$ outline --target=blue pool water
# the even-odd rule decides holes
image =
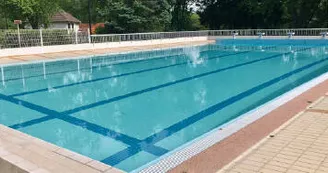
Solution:
[[[180,146],[195,139],[212,130],[302,84],[328,71],[328,42],[324,40],[223,40],[213,44],[199,46],[101,56],[51,62],[42,62],[23,65],[1,67],[0,92],[0,123],[10,127],[116,167],[126,171],[132,171],[174,150]]]

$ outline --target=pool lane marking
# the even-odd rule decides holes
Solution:
[[[44,119],[40,118],[40,121],[36,120],[32,120],[27,122],[11,126],[14,127],[19,127],[19,128],[28,126],[39,123]],[[285,53],[272,56],[269,57],[256,60],[247,62],[246,63],[242,63],[243,65],[253,63],[264,60],[265,59],[269,59],[277,57],[281,57],[279,56],[289,54],[291,53],[289,52]],[[73,112],[69,110],[70,111],[65,111],[61,113],[65,114],[70,114]],[[229,67],[227,68],[230,69],[232,67],[236,67],[241,66],[241,64]],[[302,51],[307,49],[311,49],[309,48],[305,48],[297,50],[298,51]],[[138,148],[134,148],[133,151],[139,151],[139,149]],[[221,68],[220,70],[222,70]]]
[[[327,61],[328,57],[327,57],[315,62],[314,62],[292,71],[270,80],[261,84],[241,93],[227,99],[212,106],[193,115],[166,128],[161,131],[150,136],[141,141],[147,144],[153,145],[158,142],[189,126],[215,113],[220,110],[245,98],[251,95],[283,80],[291,76],[301,72],[314,66],[322,63]],[[114,166],[126,159],[138,153],[137,149],[131,147],[122,150],[116,153],[101,161],[102,162],[109,165]],[[127,153],[130,153],[130,156],[127,156]]]
[[[143,90],[136,92],[131,93],[127,95],[120,96],[112,98],[110,99],[112,100],[106,100],[102,102],[96,102],[97,105],[106,104],[110,102],[116,101],[122,99],[136,95],[141,94],[144,92],[147,92],[152,91],[148,89],[149,90],[143,91]],[[19,127],[19,128],[33,125],[38,123],[43,120],[41,118],[39,122],[39,120],[32,120],[25,122],[12,125],[13,128]],[[238,66],[246,65],[250,63],[254,63],[262,59],[258,59],[258,60],[251,61],[237,65],[232,66],[222,69],[216,70],[216,72],[227,70],[233,68],[240,67]],[[62,113],[67,114],[71,114],[76,112],[81,109],[81,107],[77,108],[76,108],[62,112]],[[181,81],[181,80],[179,81],[168,83],[164,86],[164,84],[159,86],[156,87],[158,88],[149,88],[153,90],[158,89],[162,87],[168,86],[172,83],[182,82],[186,80],[184,77],[185,80]],[[271,58],[278,57],[285,54],[290,54],[290,52],[285,53],[281,54],[280,54],[269,57],[266,58]],[[302,51],[311,48],[303,48],[301,49],[295,51]],[[93,104],[89,104],[91,105],[86,105],[89,107],[96,106]],[[192,78],[188,78],[188,80],[194,79]],[[83,108],[85,109],[88,107],[84,106]],[[207,74],[205,74],[206,75],[213,74],[211,73]],[[13,97],[16,95],[10,95]],[[199,74],[201,75],[204,75],[204,73],[203,74]],[[199,76],[199,75],[195,75],[197,76],[195,77]]]
[[[21,103],[28,103],[30,104],[31,103],[27,102],[17,99],[7,96],[3,95],[4,94],[0,94],[0,98],[11,102],[22,106],[23,105],[27,106],[24,104]],[[145,149],[140,148],[134,146],[130,146],[132,147],[129,147],[128,151],[130,151],[127,153],[136,153],[140,151],[140,149],[144,150]],[[150,137],[149,137],[144,140],[140,142],[142,144],[143,148],[145,148],[145,145],[149,145],[146,143],[145,144],[146,140],[149,141]],[[152,143],[154,143],[154,141],[157,141],[162,140],[158,138],[158,135],[156,135],[155,134],[156,140],[152,139]],[[126,156],[126,152],[117,152],[120,153],[125,153]],[[87,128],[85,126],[82,126],[80,127]],[[84,124],[86,122],[82,120]],[[65,121],[70,123],[72,123],[69,121]],[[90,130],[90,128],[88,128],[86,129]],[[150,136],[153,137],[154,135]],[[165,136],[163,139],[166,138]],[[132,151],[134,151],[135,152],[130,152]],[[31,106],[27,107],[30,108],[30,107]],[[106,136],[108,136],[107,133]],[[112,155],[113,156],[116,154]],[[106,160],[105,158],[104,161]],[[33,103],[32,105],[34,105]],[[37,104],[36,106],[38,106]],[[46,107],[45,109],[47,109]],[[162,132],[161,134],[163,134]],[[113,158],[112,156],[111,158]],[[15,100],[12,100],[13,99]]]
[[[104,100],[93,103],[75,108],[70,110],[65,111],[62,113],[68,114],[72,114],[92,108],[100,106],[114,102],[134,96],[142,94],[149,92],[167,87],[185,82],[203,77],[214,74],[220,72],[232,69],[243,66],[248,65],[267,60],[279,57],[285,55],[291,54],[291,52],[286,52],[288,53],[284,53],[275,55],[268,57],[262,58],[255,60],[237,64],[235,65],[223,68],[219,68],[219,69],[196,75],[185,78],[180,79],[175,81],[162,84],[144,89],[132,92],[122,95],[114,97]],[[312,48],[303,48],[296,51],[295,52],[299,51],[303,51]]]
[[[107,67],[113,65],[120,65],[124,64],[135,63],[144,61],[147,59],[136,59],[127,62],[111,63],[103,65],[98,65],[92,66],[92,69],[96,69],[102,67]],[[77,72],[78,70],[79,69],[75,69],[73,70],[69,70],[57,72],[47,73],[47,76],[71,72]],[[180,56],[178,55],[170,55],[166,56],[162,56],[157,58],[152,58],[146,60],[149,60],[154,60],[163,59],[165,57],[171,57]],[[27,77],[23,78],[25,79],[28,79],[37,77],[41,77],[45,74],[41,74],[39,75],[35,75]],[[9,79],[5,80],[5,82],[18,80],[22,80],[22,77],[17,78]],[[90,67],[86,67],[84,68],[80,68],[80,70],[87,70],[91,69]],[[77,60],[67,60],[68,61],[74,61],[71,63],[76,63]],[[64,65],[65,60],[61,60],[64,61],[63,63]],[[97,58],[101,58],[102,56],[101,57],[97,57]],[[60,61],[60,60],[58,61],[59,63]],[[54,64],[57,65],[59,64]]]
[[[63,85],[56,86],[51,88],[52,89],[59,89],[63,88],[68,87],[79,85],[96,82],[106,80],[113,78],[117,78],[126,76],[131,75],[142,73],[159,70],[168,68],[176,66],[185,65],[189,63],[189,61],[186,62],[173,64],[159,67],[154,68],[150,68],[138,71],[137,71],[116,75],[90,80],[74,83]],[[42,89],[34,90],[20,93],[9,95],[14,97],[32,94],[40,92],[44,92],[49,91],[49,88],[44,88]],[[240,54],[244,54],[249,52],[251,51],[245,51],[241,52],[235,53],[221,55],[208,58],[205,59],[210,60],[220,58],[237,55]]]
[[[52,110],[39,105],[34,104],[26,101],[14,98],[0,93],[0,99],[10,102],[19,106],[23,106],[24,107],[41,113],[47,115],[46,117],[40,118],[38,123],[46,121],[52,119],[59,119],[66,122],[83,128],[106,137],[109,137],[121,142],[130,146],[133,146],[133,148],[138,148],[145,151],[155,155],[159,156],[168,152],[169,151],[165,149],[157,146],[147,145],[146,145],[138,139],[129,136],[109,129],[101,126],[81,119]],[[43,121],[40,120],[42,119]]]
[[[21,123],[16,124],[11,126],[13,128],[18,129],[16,128],[21,128],[29,126],[40,123],[41,122],[47,121],[52,119],[48,117],[49,118],[40,118],[32,120],[31,120]],[[231,68],[235,68],[236,67],[241,66],[241,65],[240,63],[239,65],[232,66],[225,69],[219,69],[219,71],[226,70]],[[62,112],[64,114],[70,114],[74,111],[72,110],[77,110],[75,109],[71,110],[70,110]],[[269,57],[266,58],[271,58],[278,57],[285,54],[290,54],[290,52],[288,53],[286,53]],[[122,99],[126,97],[133,96],[131,95],[126,95],[120,98],[115,97],[115,99]],[[249,61],[251,62],[246,62],[246,65],[247,64],[256,62],[260,60],[259,58],[259,60]],[[304,48],[302,49],[296,50],[299,51],[309,49],[311,48]],[[134,94],[138,94],[138,93],[131,93]],[[245,65],[245,62],[244,64],[242,64],[243,65]],[[91,104],[90,106],[92,106]],[[108,100],[107,101],[108,103]]]
[[[141,151],[137,148],[133,147],[128,147],[102,160],[101,161],[101,162],[111,166],[115,166],[125,160],[139,153]]]
[[[103,67],[107,67],[113,65],[117,65],[128,64],[137,63],[145,61],[150,61],[162,59],[167,58],[172,58],[177,56],[186,55],[183,53],[179,53],[181,54],[171,55],[161,55],[157,57],[153,58],[136,59],[132,59],[129,61],[123,62],[119,62],[115,63],[115,62],[103,65],[97,65],[90,67],[81,68],[80,70],[96,69],[96,68]],[[116,54],[114,55],[110,55],[94,56],[98,59],[103,58],[101,57],[106,57],[106,59],[113,58],[118,57],[116,56],[121,56],[122,54]],[[74,72],[78,70],[76,69],[74,70],[68,70],[59,72],[47,73],[47,76],[52,75],[54,75],[63,73]],[[39,74],[41,75],[35,75],[27,77],[24,78],[26,79],[34,78],[37,77],[41,77],[45,75],[43,74]],[[19,77],[21,78],[17,78],[9,79],[5,80],[5,82],[17,80],[21,80],[23,78]],[[75,63],[78,59],[74,60],[62,60],[56,61],[54,62],[59,62],[63,61],[64,64],[65,62],[66,61],[74,61],[71,63]],[[204,50],[199,52],[203,53],[201,52],[212,51],[216,51],[214,50]],[[130,55],[134,53],[129,53],[127,54],[123,54],[125,55]],[[269,48],[276,47],[274,46],[270,47],[267,47]],[[86,58],[88,59],[93,58],[95,57],[89,57],[91,58]],[[266,49],[268,49],[267,48],[263,48]],[[85,57],[84,59],[86,59]],[[33,68],[32,66],[31,68]]]
[[[18,129],[30,126],[41,123],[42,122],[48,121],[56,118],[52,116],[47,116],[49,115],[42,117],[34,119],[20,123],[14,124],[15,125],[10,125],[9,127],[14,129]],[[1,95],[0,97],[1,99]]]

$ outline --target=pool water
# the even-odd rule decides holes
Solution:
[[[214,44],[198,46],[100,56],[50,62],[41,62],[29,64],[1,67],[0,92],[0,123],[57,145],[71,150],[125,171],[133,171],[153,161],[187,143],[253,109],[306,82],[328,71],[328,41],[318,40],[297,41],[287,40],[221,40]]]

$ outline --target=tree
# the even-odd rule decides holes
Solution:
[[[310,0],[312,1],[306,0],[288,0],[287,3],[290,16],[289,25],[293,27],[295,27],[306,28],[312,26],[318,27],[312,23],[313,21],[317,19],[318,11],[320,8],[324,8],[324,7],[320,5],[327,4],[327,0]],[[327,10],[327,5],[325,9]]]
[[[327,0],[205,0],[201,2],[203,7],[200,13],[202,23],[209,26],[212,29],[220,29],[258,28],[285,28],[298,27],[302,28],[309,27],[321,27],[327,25],[327,7]]]
[[[8,26],[8,18],[6,13],[5,13],[1,7],[1,4],[0,7],[0,30],[2,28],[6,28],[7,30]]]
[[[89,12],[88,9],[88,0],[58,0],[58,3],[61,9],[71,14],[75,17],[82,21],[84,23],[88,23],[89,18],[88,17]],[[91,1],[91,18],[93,23],[102,22],[103,20],[100,15],[97,14],[97,9],[102,7],[101,2],[102,1],[96,0],[90,0]]]
[[[180,31],[183,30],[188,30],[188,26],[189,28],[191,24],[190,18],[192,14],[192,11],[193,9],[189,7],[197,1],[194,0],[171,0],[170,3],[172,7],[172,14],[171,29],[174,30]]]
[[[328,0],[322,0],[317,9],[312,21],[310,22],[313,22],[309,25],[312,27],[323,27],[328,28]]]
[[[11,19],[18,19],[23,20],[25,24],[28,23],[35,29],[39,28],[43,26],[46,27],[49,25],[51,16],[58,10],[58,5],[56,0],[48,1],[50,0],[5,0],[2,4],[2,10],[9,15]]]
[[[201,24],[200,20],[200,16],[196,13],[192,13],[190,16],[190,27],[186,29],[189,30],[203,30],[207,29],[206,27]]]
[[[152,32],[173,30],[175,31],[204,29],[203,25],[211,29],[276,28],[293,28],[316,27],[328,27],[328,0],[90,0],[92,5],[91,12],[91,17],[93,22],[106,22],[106,27],[98,31],[104,33]],[[33,28],[48,27],[50,17],[58,10],[62,9],[70,13],[78,18],[83,22],[88,22],[88,0],[3,0],[0,4],[0,28],[6,28],[7,22],[11,28],[13,19],[19,19],[23,20],[24,24],[30,24]]]
[[[170,7],[166,0],[150,1],[126,0],[101,0],[102,7],[98,9],[98,12],[102,17],[107,19],[107,27],[111,33],[128,33],[139,32],[160,31],[164,31],[169,23],[171,18],[170,13]]]

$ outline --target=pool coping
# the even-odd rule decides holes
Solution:
[[[241,130],[264,117],[279,107],[284,105],[314,87],[328,80],[328,72],[327,72],[295,88],[272,100],[267,103],[256,108],[226,123],[212,130],[166,154],[147,164],[133,171],[133,172],[152,173],[157,172],[155,173],[168,172],[183,172],[182,170],[176,171],[175,168],[183,163],[183,162],[188,161],[193,157],[199,154],[208,149],[212,146],[221,142],[235,133]],[[192,162],[197,165],[198,163]]]
[[[74,51],[65,51],[48,53],[36,54],[24,55],[10,56],[6,56],[0,57],[0,61],[1,63],[1,59],[15,59],[20,60],[22,61],[5,63],[1,64],[0,62],[0,67],[4,67],[29,64],[43,63],[59,61],[65,61],[81,59],[86,59],[95,57],[99,56],[103,56],[118,55],[134,53],[150,51],[156,51],[168,49],[181,48],[193,46],[198,46],[210,44],[215,43],[215,40],[204,40],[198,41],[200,40],[195,40],[187,43],[188,44],[178,42],[176,43],[172,43],[172,45],[164,44],[145,45],[139,46],[119,47],[113,48],[114,52],[110,52],[111,48],[103,48],[88,50],[80,50],[85,52],[86,51],[92,54],[86,55],[81,55],[77,54],[69,57],[61,57],[60,55],[53,58],[48,58],[43,55],[52,54],[61,54],[78,52],[79,50]],[[35,56],[39,56],[43,58],[44,59],[36,60],[24,60],[19,57],[27,57],[25,56],[30,57]],[[96,52],[103,50],[108,50],[108,52]],[[147,47],[145,46],[151,46],[149,47],[144,49],[141,47]]]
[[[55,163],[57,159],[62,161],[65,160],[68,164],[72,163],[82,168],[86,169],[86,172],[93,171],[99,173],[120,173],[125,172],[105,164],[67,149],[63,148],[27,134],[10,128],[4,125],[0,124],[0,162],[3,167],[3,162],[6,162],[7,165],[11,165],[7,173],[15,172],[18,168],[21,172],[32,173],[48,173],[53,172],[48,169],[48,167],[43,165],[43,163],[35,163],[35,161],[31,161],[30,157],[26,157],[21,151],[29,152],[31,157],[34,155],[40,154],[43,155],[51,155],[51,159],[44,157],[44,160],[49,160]],[[73,169],[69,171],[77,172],[81,172]],[[62,169],[61,166],[57,168]]]

